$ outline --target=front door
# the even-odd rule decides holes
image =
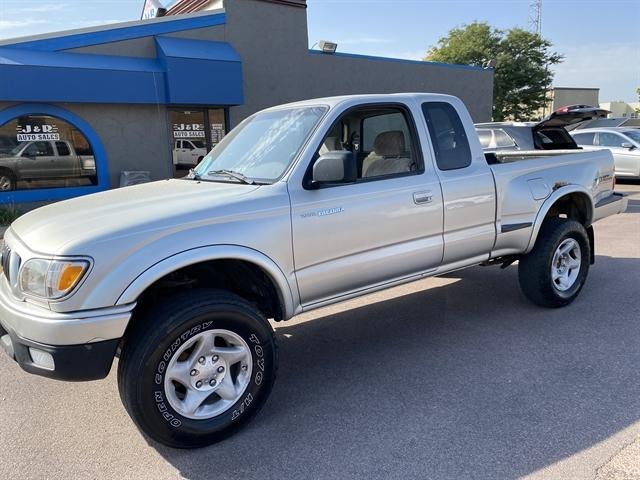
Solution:
[[[31,179],[55,178],[57,176],[56,163],[56,158],[53,147],[51,142],[47,141],[36,141],[30,143],[21,154],[20,162],[20,178]]]
[[[425,167],[415,129],[405,108],[398,105],[372,106],[347,111],[333,126],[318,149],[314,159],[330,150],[351,150],[358,162],[358,180],[354,183],[308,190],[302,185],[289,184],[292,213],[293,245],[296,276],[303,306],[307,306],[421,273],[435,268],[441,263],[443,252],[442,229],[442,197],[435,172]]]

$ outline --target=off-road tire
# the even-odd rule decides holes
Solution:
[[[538,305],[549,308],[556,308],[566,306],[575,300],[584,285],[588,274],[591,252],[587,232],[582,224],[574,220],[563,218],[550,218],[544,221],[533,249],[519,260],[518,274],[520,287],[525,296],[532,302]],[[563,241],[570,238],[574,239],[580,247],[580,265],[577,277],[571,287],[564,291],[558,290],[552,278],[551,271],[554,254]]]
[[[194,289],[176,295],[143,313],[135,322],[126,334],[118,366],[118,385],[121,399],[127,412],[141,431],[153,440],[168,446],[178,448],[196,448],[212,444],[230,436],[257,414],[267,399],[274,383],[277,371],[277,347],[273,330],[263,314],[250,303],[236,295],[222,290],[204,289]],[[180,344],[186,345],[194,335],[217,329],[224,329],[232,332],[242,338],[250,348],[252,369],[246,389],[231,408],[210,419],[192,419],[179,414],[169,403],[165,389],[164,375],[173,354],[179,351]]]
[[[6,184],[1,191],[15,191],[17,184],[17,179],[15,174],[10,170],[6,168],[0,168],[0,177],[2,180],[3,185]]]

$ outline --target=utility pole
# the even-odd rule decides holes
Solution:
[[[530,0],[529,10],[528,23],[529,30],[539,36],[541,36],[542,18],[542,0]]]

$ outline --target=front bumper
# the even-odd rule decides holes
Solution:
[[[609,216],[625,212],[628,205],[628,200],[624,194],[614,192],[609,196],[601,200],[595,205],[593,222]]]
[[[25,370],[31,373],[64,380],[89,380],[103,378],[108,374],[119,340],[123,335],[135,304],[69,313],[57,313],[45,308],[15,299],[10,292],[6,278],[2,275],[0,279],[0,345]],[[50,355],[53,360],[53,368],[43,367],[32,355],[33,349]]]
[[[51,378],[68,381],[87,381],[105,378],[109,373],[120,339],[116,339],[81,345],[47,345],[21,338],[13,332],[7,332],[0,324],[0,345],[7,354],[17,362],[22,369],[30,373]],[[44,367],[34,355],[42,356],[43,352],[49,355],[54,368]]]

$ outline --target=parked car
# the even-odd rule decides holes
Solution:
[[[640,179],[640,129],[619,127],[617,128],[598,128],[574,130],[571,134],[578,145],[585,150],[591,150],[605,148],[611,151],[615,164],[615,177]]]
[[[196,166],[207,154],[205,140],[185,139],[179,139],[174,141],[173,159],[174,165]]]
[[[199,447],[227,437],[257,414],[272,389],[277,368],[276,340],[268,319],[284,321],[300,313],[393,286],[479,264],[506,266],[518,260],[518,279],[527,299],[543,307],[568,306],[581,291],[595,257],[593,222],[626,210],[627,198],[614,192],[613,160],[609,151],[593,151],[488,165],[469,114],[459,98],[435,94],[349,95],[306,101],[266,109],[246,119],[228,134],[189,176],[117,189],[48,205],[23,215],[6,231],[0,280],[0,344],[27,372],[64,380],[92,380],[106,377],[118,351],[118,383],[123,404],[136,425],[152,439],[173,447]]]
[[[475,125],[482,146],[487,152],[502,150],[571,150],[579,148],[573,140],[566,129],[567,126],[595,118],[605,117],[609,112],[600,108],[578,105],[561,108],[539,122],[499,122],[479,123]]]
[[[72,143],[65,140],[57,141],[28,141],[19,143],[8,154],[0,155],[0,191],[6,191],[15,190],[18,181],[27,180],[41,180],[84,177],[88,178],[92,184],[97,184],[95,161],[93,155],[80,155],[76,152]]]

